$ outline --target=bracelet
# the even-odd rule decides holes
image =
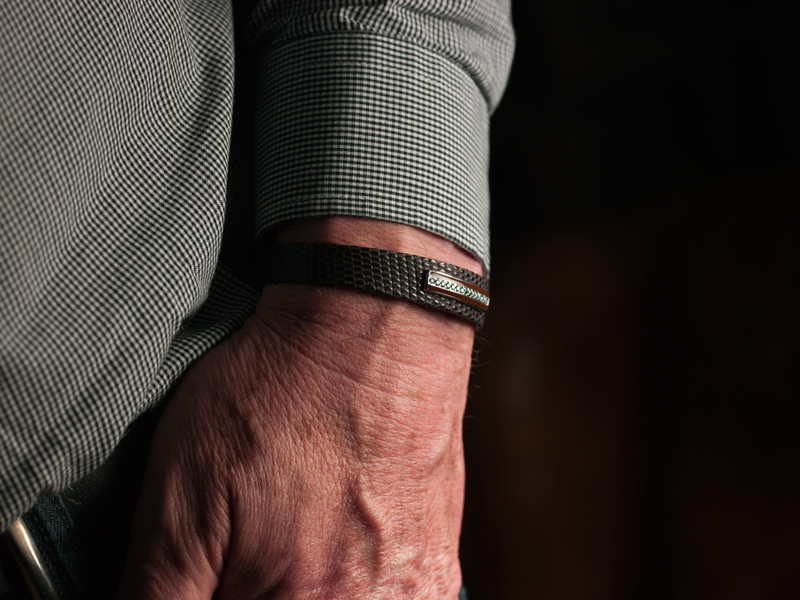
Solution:
[[[479,329],[483,326],[486,311],[489,304],[488,279],[466,269],[447,263],[419,256],[365,247],[312,243],[289,243],[272,246],[264,251],[265,284],[305,284],[342,287],[378,293],[442,310],[469,320]]]

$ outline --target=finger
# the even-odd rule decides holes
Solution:
[[[133,566],[127,565],[117,596],[117,600],[151,599],[156,600],[164,599],[189,600],[210,600],[216,588],[217,579],[213,572],[157,558],[148,562],[139,561]]]
[[[196,511],[188,503],[160,494],[152,493],[145,484],[132,526],[128,555],[117,599],[122,600],[146,599],[151,600],[210,600],[219,583],[219,578],[208,558],[208,549],[201,538],[201,528],[197,527]]]

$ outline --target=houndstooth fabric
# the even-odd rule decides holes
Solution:
[[[163,398],[188,365],[236,327],[252,312],[258,293],[247,273],[257,244],[277,225],[293,218],[338,214],[371,217],[416,225],[450,238],[478,256],[488,268],[487,123],[505,85],[513,43],[506,0],[438,1],[298,0],[228,3],[223,0],[121,0],[107,3],[7,2],[0,5],[0,531],[31,506],[39,495],[57,491],[98,466],[137,416]]]

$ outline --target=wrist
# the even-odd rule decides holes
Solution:
[[[276,285],[305,285],[355,289],[400,299],[438,311],[446,312],[472,323],[478,330],[482,327],[488,302],[488,281],[478,273],[481,269],[479,261],[449,240],[411,226],[368,219],[331,217],[294,223],[280,232],[276,244],[266,248],[263,255],[265,283]]]
[[[256,312],[265,345],[289,341],[309,362],[307,370],[323,367],[326,371],[343,373],[345,381],[358,382],[380,393],[365,400],[365,405],[372,407],[379,396],[386,400],[380,420],[365,429],[384,432],[390,438],[403,428],[430,429],[431,440],[439,434],[449,438],[453,433],[448,426],[442,431],[442,418],[458,430],[466,399],[475,329],[468,321],[441,311],[420,306],[404,300],[351,289],[295,284],[265,286]],[[294,223],[277,232],[277,243],[310,242],[361,245],[411,254],[426,255],[464,268],[481,270],[479,261],[448,240],[410,226],[359,218],[331,217]],[[326,395],[324,401],[352,406],[364,400],[349,394],[333,397]],[[359,413],[371,419],[372,410]],[[305,397],[313,400],[317,395],[311,394]],[[430,449],[440,446],[432,442]]]
[[[446,374],[453,372],[458,364],[469,370],[475,327],[462,319],[440,311],[424,308],[407,301],[356,290],[305,285],[268,286],[263,290],[254,316],[262,324],[268,325],[268,330],[299,346],[310,356],[323,347],[327,354],[360,364],[384,362],[388,365],[400,365],[416,371]]]

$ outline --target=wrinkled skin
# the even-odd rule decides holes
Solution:
[[[404,302],[355,291],[299,286],[267,286],[256,311],[242,329],[216,347],[190,369],[175,392],[159,424],[133,529],[131,548],[118,598],[210,599],[214,593],[219,600],[256,598],[293,599],[456,599],[461,581],[457,550],[462,512],[464,476],[461,424],[466,398],[474,328],[463,320]]]

